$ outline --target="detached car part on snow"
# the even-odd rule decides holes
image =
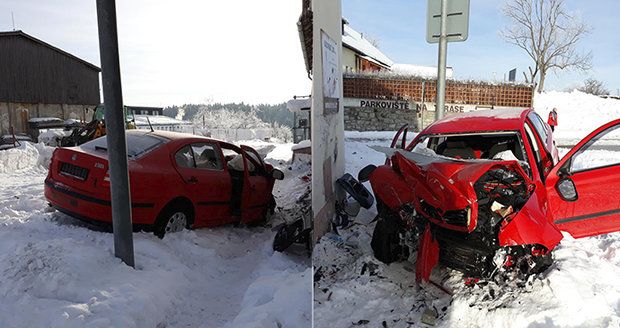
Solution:
[[[375,147],[388,156],[385,166],[367,166],[359,174],[360,182],[369,180],[377,200],[378,220],[371,244],[376,258],[387,263],[407,258],[410,250],[417,251],[416,276],[417,280],[428,280],[433,268],[439,264],[461,271],[471,277],[489,277],[498,271],[511,271],[526,274],[541,272],[551,264],[551,252],[562,238],[561,230],[567,231],[575,238],[595,235],[620,230],[620,206],[614,193],[606,192],[600,183],[604,183],[614,190],[620,189],[620,168],[617,163],[595,167],[581,167],[573,163],[587,150],[596,148],[597,141],[620,128],[620,120],[610,122],[590,134],[559,161],[551,130],[533,110],[491,110],[458,114],[438,121],[423,131],[406,147],[404,136],[397,150],[398,137],[406,134],[406,126],[395,135],[391,148]]]

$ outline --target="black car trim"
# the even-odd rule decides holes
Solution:
[[[58,186],[46,179],[45,184],[49,187],[55,190],[78,199],[90,202],[101,205],[107,206],[111,206],[111,201],[104,200],[86,195]],[[153,203],[131,203],[132,208],[152,208],[156,205]]]
[[[567,223],[571,222],[585,220],[599,217],[608,215],[620,213],[620,209],[613,209],[615,210],[611,210],[600,212],[589,214],[578,216],[567,218],[561,219],[554,222],[557,224]]]

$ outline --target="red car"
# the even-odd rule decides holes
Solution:
[[[239,147],[222,141],[179,133],[139,130],[131,130],[126,133],[132,212],[132,221],[135,227],[150,228],[159,236],[187,228],[209,227],[233,222],[248,223],[260,221],[275,210],[275,202],[272,192],[275,179],[283,179],[283,173],[264,162],[255,150],[246,146]],[[77,147],[55,149],[45,183],[45,196],[51,205],[59,211],[80,219],[102,223],[111,223],[110,183],[107,158],[107,140],[104,136]]]
[[[386,164],[378,167],[368,166],[360,172],[359,181],[369,180],[377,199],[378,219],[371,244],[376,258],[387,263],[408,257],[410,249],[417,250],[417,280],[428,280],[432,269],[439,264],[461,271],[471,277],[489,277],[498,271],[529,274],[544,271],[552,262],[551,252],[563,238],[561,231],[566,231],[576,238],[620,231],[620,158],[601,153],[613,149],[620,136],[620,120],[613,121],[595,130],[573,148],[560,161],[550,127],[532,110],[506,109],[469,112],[447,117],[434,123],[418,134],[410,144],[406,144],[406,127],[402,128],[394,138],[391,148],[377,149],[389,155]]]

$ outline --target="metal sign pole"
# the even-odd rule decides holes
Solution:
[[[440,119],[444,117],[445,105],[446,70],[447,45],[448,41],[447,36],[447,22],[448,0],[441,0],[440,36],[439,37],[438,63],[437,84],[436,107],[435,116],[436,120]]]
[[[118,47],[115,0],[97,0],[97,11],[100,53],[102,69],[103,96],[105,107],[105,116],[107,135],[108,157],[110,176],[110,184],[115,256],[119,258],[129,266],[135,267],[134,260],[130,195],[127,156],[127,151],[125,135],[125,118],[123,106]]]

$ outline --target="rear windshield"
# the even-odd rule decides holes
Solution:
[[[165,143],[166,139],[152,135],[146,134],[126,133],[127,153],[128,158],[135,159],[155,149],[164,143]],[[103,136],[83,144],[81,148],[92,151],[107,151],[107,137]]]

